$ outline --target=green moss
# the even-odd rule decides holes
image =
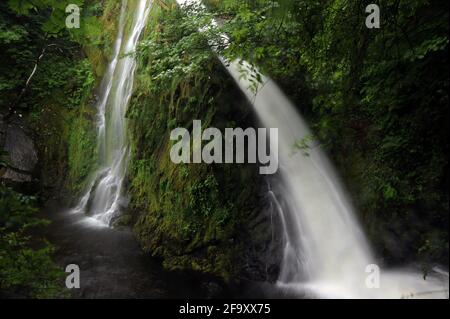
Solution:
[[[177,25],[182,23],[178,9],[165,10],[157,7],[152,11],[147,32],[143,43],[151,43],[160,48],[158,52],[144,47],[138,54],[139,63],[135,92],[130,104],[128,113],[132,153],[129,171],[131,209],[133,213],[134,231],[143,249],[154,256],[162,257],[164,266],[169,269],[189,269],[219,276],[228,280],[241,269],[242,244],[236,242],[240,225],[244,225],[252,210],[259,205],[255,200],[254,191],[259,183],[256,166],[239,166],[192,164],[173,165],[169,156],[172,143],[169,139],[171,129],[179,126],[190,128],[194,119],[200,119],[205,127],[211,126],[223,128],[230,122],[245,123],[244,119],[251,108],[245,108],[246,102],[207,46],[199,49],[184,47],[185,53],[178,51],[179,41],[192,42],[193,47],[197,41],[197,28],[182,31],[177,29]]]
[[[87,45],[83,49],[93,66],[93,70],[98,82],[102,77],[105,72],[108,62],[112,54],[113,43],[117,34],[118,21],[120,14],[121,1],[105,0],[103,3],[103,14],[98,21],[101,26],[101,33],[98,42]]]
[[[68,134],[68,175],[66,180],[68,188],[76,193],[78,193],[86,187],[86,183],[89,182],[88,176],[92,171],[96,163],[96,137],[97,139],[95,128],[93,124],[93,119],[96,111],[91,108],[83,107],[77,112],[71,116]]]

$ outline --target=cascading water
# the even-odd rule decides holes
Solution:
[[[448,298],[448,273],[437,270],[439,274],[428,276],[425,281],[422,274],[406,271],[389,271],[381,270],[379,288],[367,284],[372,265],[376,263],[366,239],[356,218],[352,207],[328,159],[317,145],[313,145],[304,151],[295,149],[296,142],[311,136],[310,130],[296,109],[274,82],[265,77],[256,92],[250,89],[251,83],[241,76],[241,68],[246,68],[249,73],[253,69],[246,63],[233,62],[226,67],[232,76],[254,106],[255,111],[265,128],[279,128],[279,181],[281,185],[279,191],[286,205],[283,209],[273,191],[269,189],[269,194],[281,218],[285,237],[284,257],[282,263],[278,286],[289,291],[325,298],[367,298],[440,297]]]
[[[391,298],[414,297],[448,298],[449,280],[448,273],[436,268],[434,274],[425,280],[422,274],[405,270],[393,271],[382,270],[380,274],[379,286],[372,286],[367,280],[376,262],[370,247],[355,216],[352,206],[331,164],[319,147],[313,146],[307,150],[307,154],[295,148],[296,143],[311,136],[310,130],[294,106],[274,82],[265,76],[256,90],[245,74],[260,73],[245,61],[230,63],[221,58],[223,64],[247,98],[253,105],[255,111],[265,128],[279,128],[279,149],[278,158],[280,170],[277,186],[285,205],[282,206],[274,191],[269,187],[269,196],[280,217],[285,239],[282,264],[277,286],[292,293],[323,298]],[[179,5],[193,4],[202,5],[200,0],[176,0]],[[229,39],[223,34],[223,39],[226,43]],[[217,26],[216,22],[212,21],[211,26]],[[212,48],[216,46],[210,43]]]
[[[113,56],[106,73],[102,81],[98,106],[98,144],[99,168],[92,179],[91,185],[75,209],[76,212],[84,212],[102,224],[109,225],[126,203],[122,196],[123,183],[126,174],[129,152],[127,140],[126,111],[132,92],[136,62],[133,56],[127,54],[135,51],[140,36],[145,26],[152,2],[151,0],[131,0],[129,4],[127,0],[122,0],[122,4],[118,32],[114,46]],[[127,9],[130,5],[132,9],[130,25],[127,25]]]

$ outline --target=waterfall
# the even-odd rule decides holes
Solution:
[[[402,269],[394,271],[379,269],[379,280],[375,278],[378,266],[351,204],[331,163],[318,145],[314,145],[303,151],[295,148],[295,144],[312,136],[309,128],[295,107],[275,83],[264,75],[256,90],[248,75],[260,73],[255,67],[244,61],[227,61],[220,57],[221,62],[251,103],[257,116],[265,128],[278,128],[279,132],[278,158],[280,170],[277,179],[278,193],[283,198],[278,198],[270,186],[267,194],[280,218],[284,236],[283,258],[277,287],[288,292],[304,296],[323,298],[448,298],[449,282],[449,273],[435,267],[433,274],[424,279],[421,273]],[[176,0],[179,5],[197,4],[202,5],[201,0]],[[224,42],[229,41],[227,35],[222,35]],[[216,26],[217,22],[212,20],[211,25]],[[210,43],[213,50],[215,45]]]
[[[238,85],[252,103],[256,114],[265,128],[279,128],[279,152],[278,156],[280,171],[277,177],[276,191],[270,188],[268,194],[281,219],[284,238],[283,258],[277,288],[301,295],[325,298],[389,298],[414,297],[448,297],[448,273],[438,270],[424,280],[420,273],[403,269],[395,271],[380,269],[379,288],[368,285],[370,266],[376,264],[376,260],[358,221],[353,208],[331,164],[321,149],[315,144],[304,152],[294,148],[296,142],[311,135],[309,128],[295,107],[272,80],[265,76],[255,95],[248,80],[240,76],[242,68],[247,68],[249,72],[255,71],[248,64],[222,61]],[[132,56],[124,54],[134,51],[146,22],[151,5],[151,0],[138,0],[132,1],[135,6],[129,27],[127,27],[127,0],[122,0],[118,35],[115,41],[113,56],[101,85],[101,92],[98,107],[98,142],[99,168],[95,173],[88,189],[74,211],[87,213],[96,221],[108,226],[126,204],[122,193],[129,155],[125,114],[132,93],[136,61]],[[178,3],[185,3],[193,0],[177,0]]]
[[[100,88],[100,98],[98,104],[98,118],[97,122],[98,134],[98,144],[99,168],[95,173],[88,189],[75,208],[75,212],[82,212],[92,216],[91,220],[103,225],[110,225],[114,218],[118,216],[122,208],[126,205],[126,201],[123,197],[123,185],[126,173],[129,156],[129,150],[127,136],[126,110],[132,94],[134,77],[136,66],[135,57],[126,54],[135,52],[139,38],[145,26],[151,6],[152,0],[130,0],[129,4],[127,0],[122,0],[122,4],[119,22],[118,33],[114,44],[113,55],[103,79]],[[130,5],[132,9],[127,9]]]
[[[247,63],[232,62],[225,65],[235,81],[251,102],[258,117],[265,128],[279,128],[279,191],[285,204],[280,206],[279,199],[270,188],[269,195],[280,216],[285,239],[282,264],[277,286],[292,293],[324,298],[369,298],[448,297],[448,273],[436,269],[436,273],[424,279],[422,273],[405,270],[389,271],[380,269],[379,287],[373,286],[370,281],[376,261],[355,214],[354,210],[330,162],[318,145],[312,144],[305,150],[296,149],[295,145],[298,141],[310,137],[311,133],[307,125],[295,107],[271,79],[264,77],[255,94],[255,90],[250,89],[251,83],[240,75],[243,67],[247,72],[252,72],[252,67]]]

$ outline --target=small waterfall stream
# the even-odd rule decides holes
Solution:
[[[75,209],[76,212],[82,212],[92,216],[91,220],[101,225],[110,225],[114,218],[117,217],[122,207],[126,205],[126,201],[123,197],[123,184],[126,173],[129,154],[127,139],[127,129],[125,116],[128,104],[132,94],[136,62],[133,56],[125,55],[135,51],[140,36],[145,26],[152,2],[151,0],[136,0],[132,1],[122,0],[122,4],[118,32],[114,45],[113,56],[101,84],[100,97],[98,105],[98,146],[99,168],[95,174],[87,191]],[[127,25],[127,15],[131,16],[130,26]]]

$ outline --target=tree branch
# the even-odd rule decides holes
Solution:
[[[23,88],[22,89],[18,97],[11,105],[7,114],[5,115],[4,119],[7,123],[11,116],[15,114],[18,106],[23,98],[25,94],[28,90],[30,86],[38,68],[40,63],[44,57],[48,48],[56,46],[59,44],[53,43],[44,46],[41,51],[37,58],[32,71],[30,75],[28,77]]]

